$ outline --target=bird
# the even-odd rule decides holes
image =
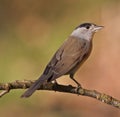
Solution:
[[[80,67],[86,60],[89,56],[91,52],[92,48],[92,43],[93,37],[96,32],[104,27],[105,26],[99,26],[93,23],[82,23],[73,30],[73,31],[64,42],[60,47],[55,53],[50,61],[47,65],[41,76],[33,83],[27,91],[21,95],[22,99],[23,97],[25,98],[30,97],[43,83],[47,82],[56,81],[56,79],[64,75],[69,75],[70,78],[77,84],[78,88],[81,87],[80,83],[76,80],[74,79],[74,75],[76,72]]]

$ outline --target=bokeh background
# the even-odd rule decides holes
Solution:
[[[120,59],[120,4],[119,0],[0,0],[0,83],[11,82],[16,80],[20,80],[27,79],[34,80],[38,78],[44,69],[46,65],[54,53],[68,36],[76,26],[84,22],[91,22],[95,23],[99,25],[103,25],[106,27],[97,33],[94,37],[93,44],[94,45],[92,53],[87,61],[75,75],[76,78],[85,88],[94,89],[120,99]],[[75,95],[56,92],[42,91],[36,91],[33,96],[27,99],[21,99],[20,96],[25,90],[19,90],[12,90],[11,92],[0,99],[0,116],[3,117],[28,117],[26,116],[33,117],[74,117],[120,117],[120,111],[113,107],[100,102],[94,99],[88,97],[84,97]],[[75,85],[66,75],[57,80],[59,83],[66,84],[70,84]]]

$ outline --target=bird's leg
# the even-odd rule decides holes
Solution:
[[[79,89],[81,86],[81,84],[79,82],[74,79],[74,75],[72,74],[70,74],[70,77],[77,85]]]
[[[70,74],[70,78],[76,83],[78,87],[77,87],[76,91],[78,94],[79,97],[79,89],[81,88],[81,84],[79,82],[74,79],[74,74]]]

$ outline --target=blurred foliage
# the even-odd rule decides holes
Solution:
[[[94,46],[92,54],[89,59],[82,68],[77,74],[76,76],[83,85],[84,86],[102,91],[108,93],[117,97],[120,97],[119,92],[119,83],[117,78],[118,76],[120,66],[118,62],[120,58],[119,52],[120,52],[119,42],[120,34],[119,30],[120,10],[119,6],[120,6],[119,0],[98,0],[100,1],[92,0],[58,0],[60,1],[53,0],[47,1],[49,0],[0,0],[0,63],[0,82],[8,82],[16,80],[29,79],[37,79],[43,71],[45,66],[48,62],[56,50],[63,42],[75,27],[81,23],[86,22],[93,22],[97,24],[105,25],[105,29],[94,37],[99,38],[94,40]],[[68,117],[74,117],[72,116],[81,117],[119,117],[120,113],[115,109],[106,105],[91,99],[66,94],[51,92],[43,92],[35,93],[31,98],[27,99],[19,99],[19,96],[24,92],[19,90],[13,91],[7,95],[0,100],[0,115],[3,117],[23,116],[36,117],[59,117],[63,116]],[[71,80],[66,77],[64,77],[58,80],[62,83],[72,84]],[[113,30],[114,26],[117,31]],[[109,56],[112,59],[108,59]],[[109,79],[109,85],[107,84]]]

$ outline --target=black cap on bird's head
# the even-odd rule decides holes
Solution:
[[[92,23],[84,23],[82,24],[81,24],[75,28],[75,29],[83,27],[89,28],[91,25],[96,25]]]
[[[91,29],[89,28],[94,27],[94,30],[95,32],[100,29],[104,27],[103,26],[99,26],[93,23],[85,23],[81,24],[74,29],[82,28],[82,27],[87,29]]]
[[[92,25],[94,23],[82,23],[84,24],[80,24],[79,27],[87,27]]]

